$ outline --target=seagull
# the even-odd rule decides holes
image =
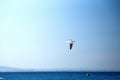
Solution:
[[[73,43],[76,42],[71,40],[73,39],[67,39],[69,40],[65,42],[69,44],[70,50],[72,49]]]

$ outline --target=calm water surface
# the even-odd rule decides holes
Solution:
[[[0,72],[0,80],[120,80],[120,72]],[[91,75],[87,77],[86,74],[88,73]]]

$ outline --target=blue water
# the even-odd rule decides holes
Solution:
[[[0,72],[0,80],[120,80],[120,72]],[[86,74],[88,73],[91,75],[87,77]]]

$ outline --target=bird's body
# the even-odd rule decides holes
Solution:
[[[73,46],[73,43],[76,41],[72,41],[72,39],[67,40],[69,41],[65,41],[69,44],[70,50],[71,50]]]
[[[72,49],[73,43],[70,43],[69,45],[70,47],[70,51]]]

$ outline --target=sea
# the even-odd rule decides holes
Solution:
[[[120,72],[0,72],[0,80],[120,80]]]

